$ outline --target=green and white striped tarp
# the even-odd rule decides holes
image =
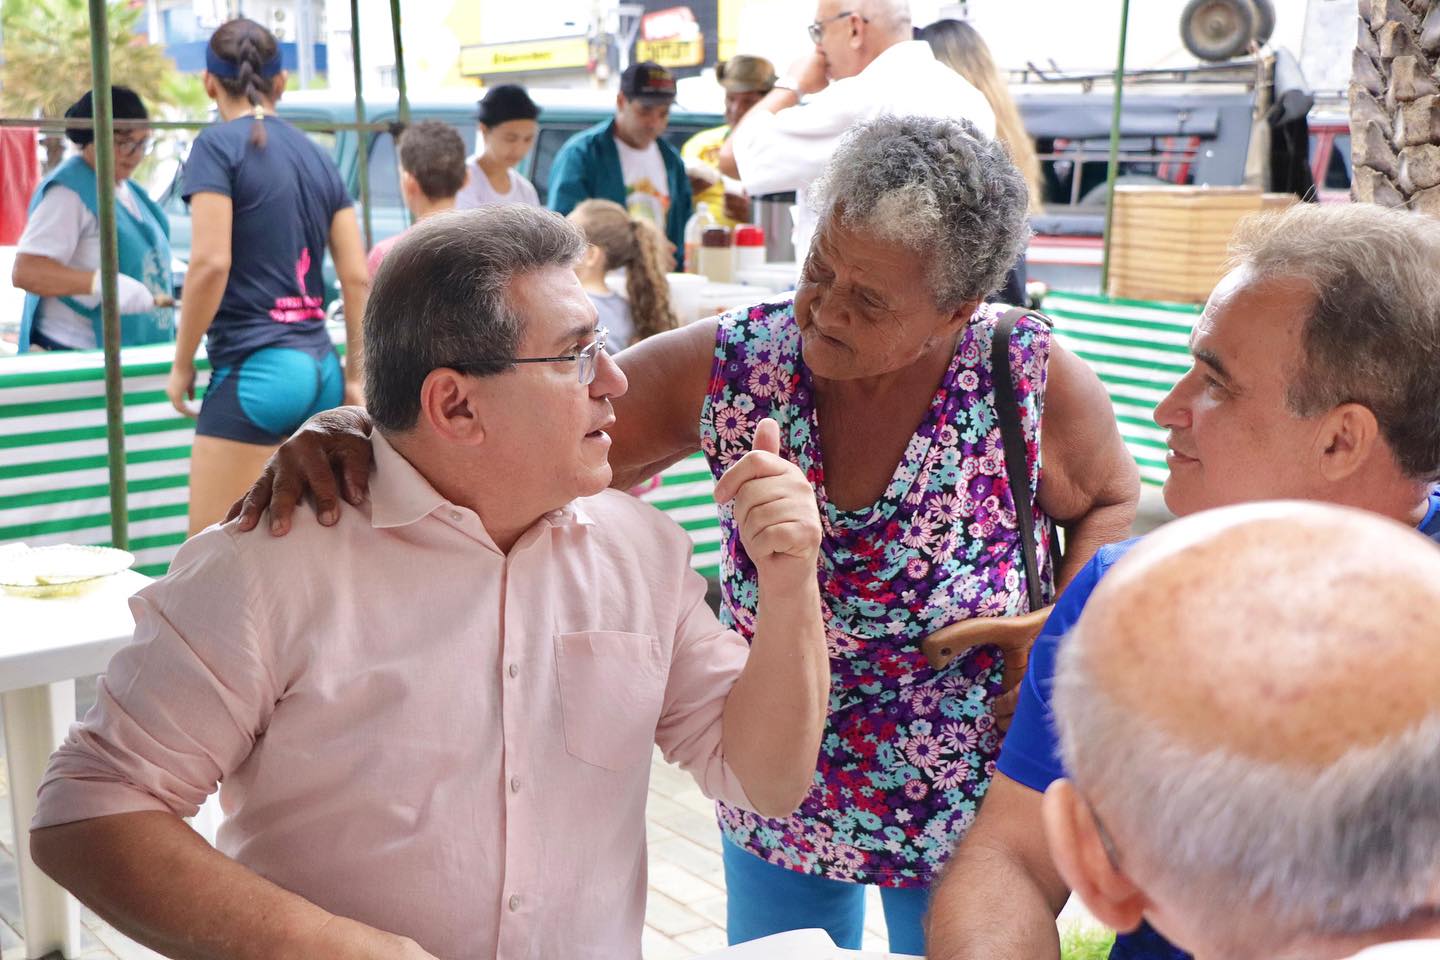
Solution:
[[[22,540],[34,545],[63,542],[105,544],[110,540],[102,356],[91,350],[0,359],[0,542]],[[1188,368],[1188,337],[1199,308],[1052,292],[1044,307],[1056,321],[1058,339],[1096,368],[1112,400],[1121,432],[1147,483],[1164,482],[1164,433],[1150,420],[1155,405]],[[142,573],[161,575],[185,536],[192,421],[176,414],[163,393],[173,348],[163,346],[128,348],[123,353],[126,451],[131,545]],[[661,486],[644,497],[685,527],[695,544],[694,567],[711,577],[718,573],[720,542],[711,476],[702,456],[697,453],[664,472]]]
[[[110,544],[103,357],[97,350],[68,353],[38,354],[0,359],[0,542],[20,540],[36,546],[54,543]],[[130,546],[140,571],[153,576],[164,572],[186,533],[190,450],[194,422],[177,414],[164,393],[174,347],[159,345],[123,350],[126,452]]]
[[[1122,437],[1137,462],[1142,481],[1161,486],[1168,473],[1165,462],[1166,434],[1151,418],[1157,404],[1190,368],[1188,341],[1200,308],[1194,305],[1115,299],[1099,296],[1053,292],[1045,297],[1043,311],[1054,319],[1057,340],[1086,361],[1097,372],[1112,401]]]
[[[103,356],[97,350],[0,358],[0,542],[23,541],[35,546],[57,543],[110,544],[110,518],[105,427]],[[188,481],[193,421],[177,414],[164,393],[174,347],[160,345],[125,349],[122,354],[130,548],[137,558],[137,569],[151,577],[163,574],[187,532]],[[696,543],[693,566],[711,577],[718,573],[719,533],[710,474],[702,456],[697,454],[664,472],[661,486],[644,497],[682,523]],[[209,364],[198,362],[203,383]]]

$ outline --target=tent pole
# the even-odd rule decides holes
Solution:
[[[400,0],[390,0],[390,5],[395,61],[396,79],[398,90],[398,120],[401,125],[409,125],[410,115],[406,77],[401,24]]]
[[[367,250],[373,246],[373,231],[368,172],[369,136],[365,130],[359,130],[357,136],[356,156],[358,181],[363,218],[364,241]],[[363,125],[366,121],[366,112],[364,103],[359,15],[359,0],[350,0],[351,26],[351,42],[353,66],[356,124]]]
[[[1118,55],[1114,78],[1114,95],[1112,111],[1107,178],[1107,188],[1100,289],[1101,294],[1108,296],[1116,185],[1119,165],[1118,159],[1121,136],[1121,122],[1128,25],[1129,0],[1122,0]]]
[[[115,209],[116,197],[114,137],[107,0],[89,0],[93,107],[100,244],[102,339],[105,372],[107,457],[109,477],[111,544],[120,549],[128,548],[128,514],[124,433],[123,382],[121,363],[121,330],[118,306],[118,247]]]

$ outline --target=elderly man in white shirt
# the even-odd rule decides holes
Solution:
[[[808,29],[816,51],[792,65],[786,76],[742,119],[720,153],[719,167],[726,175],[739,178],[750,196],[794,191],[798,193],[794,239],[796,253],[803,259],[815,228],[815,217],[808,207],[806,192],[827,164],[845,133],[856,123],[885,113],[968,120],[989,137],[995,134],[994,115],[983,94],[936,58],[926,42],[913,40],[909,0],[818,0],[815,20]]]

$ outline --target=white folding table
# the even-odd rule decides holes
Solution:
[[[113,654],[131,640],[134,624],[128,605],[129,597],[151,581],[147,577],[125,570],[80,596],[37,599],[0,595],[0,704],[3,708],[6,757],[27,958],[37,958],[59,949],[66,958],[80,955],[79,903],[34,866],[29,854],[28,826],[36,808],[36,794],[48,759],[75,720],[75,678],[103,672]]]

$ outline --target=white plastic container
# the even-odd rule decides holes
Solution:
[[[708,285],[705,277],[689,273],[668,273],[666,277],[669,287],[672,308],[681,326],[693,322],[701,317],[701,291]]]
[[[757,226],[747,224],[739,226],[734,230],[733,241],[735,252],[735,271],[737,279],[741,271],[762,267],[765,263],[765,235],[763,229]]]

